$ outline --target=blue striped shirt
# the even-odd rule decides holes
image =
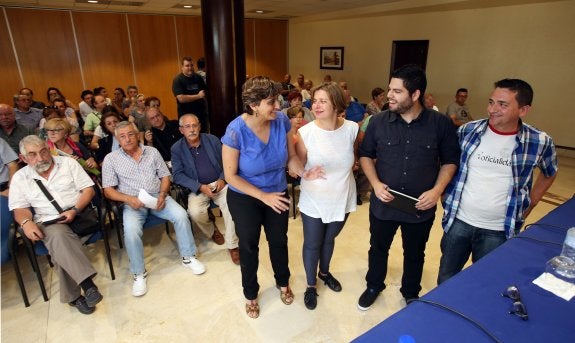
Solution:
[[[161,178],[171,175],[161,155],[157,149],[149,146],[139,145],[142,150],[142,154],[138,162],[121,148],[108,154],[104,160],[102,170],[102,184],[103,188],[112,187],[116,187],[119,192],[132,196],[138,196],[140,189],[143,189],[153,196],[157,196],[160,192]]]
[[[531,204],[530,193],[533,180],[533,171],[537,166],[545,177],[550,177],[556,174],[558,168],[555,147],[550,136],[544,132],[520,121],[519,129],[515,140],[516,144],[512,154],[513,185],[508,196],[509,201],[506,208],[504,227],[506,235],[509,239],[518,233],[524,222],[524,213]],[[465,124],[458,129],[459,142],[461,149],[460,166],[457,172],[446,189],[446,196],[443,202],[444,212],[442,223],[445,232],[449,231],[456,217],[460,204],[462,193],[467,177],[469,169],[469,159],[480,144],[481,138],[485,133],[488,126],[488,119],[483,119]]]

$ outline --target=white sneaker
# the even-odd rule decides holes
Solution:
[[[182,265],[186,267],[191,269],[193,274],[198,275],[203,274],[206,270],[204,265],[195,257],[191,256],[193,257],[183,257],[182,260]]]
[[[142,296],[146,294],[147,292],[147,283],[146,279],[147,275],[147,272],[142,273],[144,274],[140,274],[134,275],[134,281],[132,291],[132,295],[136,297]]]

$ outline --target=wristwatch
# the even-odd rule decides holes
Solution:
[[[73,210],[77,213],[78,213],[82,212],[75,206],[74,206],[70,209]]]

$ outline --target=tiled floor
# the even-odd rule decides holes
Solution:
[[[337,239],[330,271],[342,282],[343,292],[334,293],[318,282],[318,307],[313,311],[307,310],[302,302],[306,284],[301,255],[302,243],[302,227],[300,217],[290,219],[289,236],[291,286],[295,294],[295,302],[288,307],[279,300],[279,291],[275,288],[264,235],[261,242],[259,280],[261,287],[259,299],[261,314],[257,320],[247,318],[244,308],[239,267],[233,264],[225,247],[216,245],[203,237],[196,236],[201,259],[207,267],[207,273],[197,277],[180,265],[173,233],[169,239],[162,227],[147,230],[144,235],[149,291],[143,298],[131,297],[131,280],[126,252],[118,248],[115,236],[111,240],[113,258],[117,279],[112,282],[104,257],[103,246],[101,242],[87,248],[88,255],[99,273],[95,280],[104,296],[95,313],[88,316],[80,314],[76,309],[59,302],[59,281],[43,257],[40,261],[50,300],[44,303],[34,276],[24,254],[19,257],[31,303],[29,308],[24,307],[11,264],[4,264],[1,271],[1,338],[3,342],[241,342],[337,342],[350,341],[405,306],[399,292],[402,269],[401,237],[396,237],[390,255],[387,288],[368,312],[360,312],[356,307],[357,299],[364,289],[369,244],[368,205],[366,201],[349,219],[343,231]],[[441,209],[439,209],[428,245],[422,285],[424,294],[435,287],[440,254],[439,243],[442,231],[439,224]],[[575,158],[560,158],[560,174],[549,192],[567,198],[571,197],[575,191]],[[536,221],[556,206],[541,202],[528,219],[528,223]],[[222,228],[221,217],[217,222]]]

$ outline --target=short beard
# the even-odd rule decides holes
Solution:
[[[45,162],[40,162],[33,166],[34,170],[38,173],[43,173],[47,171],[51,166],[52,165],[52,161],[43,161]]]
[[[403,114],[407,112],[414,106],[414,102],[410,99],[412,98],[408,98],[405,102],[397,104],[397,109],[394,111],[400,114]]]

